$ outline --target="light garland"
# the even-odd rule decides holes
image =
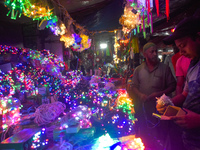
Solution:
[[[14,125],[12,124],[15,124],[20,121],[20,111],[21,107],[23,107],[18,99],[10,97],[2,97],[4,98],[0,98],[0,114],[2,114],[2,125],[1,127],[4,131],[8,126]]]
[[[118,42],[117,36],[116,35],[117,31],[115,29],[114,34],[115,32],[115,38],[114,51],[113,59],[114,63],[119,63],[119,58],[117,57],[117,53],[120,46]]]
[[[41,131],[40,131],[35,134],[34,135],[31,141],[32,141],[31,145],[31,149],[41,149],[45,147],[45,146],[49,144],[49,140],[50,139],[46,138],[46,129],[44,128],[42,128]]]
[[[37,20],[43,22],[43,21],[47,21],[47,23],[46,27],[51,29],[51,30],[56,36],[60,35],[60,41],[62,41],[65,43],[65,47],[68,47],[74,44],[74,39],[73,35],[69,36],[64,34],[67,34],[65,33],[69,32],[68,34],[74,34],[67,30],[68,29],[69,29],[71,24],[73,23],[78,30],[82,33],[86,31],[79,25],[72,22],[74,22],[72,18],[69,15],[67,11],[65,11],[64,15],[67,15],[64,17],[68,18],[68,24],[66,28],[65,24],[60,21],[60,19],[58,23],[58,17],[53,14],[52,9],[48,8],[47,2],[45,1],[41,1],[39,7],[37,2],[37,4],[33,4],[32,1],[26,0],[5,0],[5,5],[9,10],[8,14],[7,12],[7,17],[10,13],[11,15],[11,19],[16,19],[19,14],[19,16],[20,18],[22,13],[23,15],[33,19],[33,20]],[[83,41],[82,39],[80,48],[76,49],[76,51],[82,52],[83,50],[88,49],[91,45],[91,39],[89,39],[87,35],[81,34]],[[45,6],[46,7],[41,7],[41,5]]]

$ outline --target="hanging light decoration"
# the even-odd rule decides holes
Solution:
[[[137,10],[133,8],[130,4],[130,3],[127,2],[127,3],[124,9],[124,13],[119,20],[120,24],[121,24],[126,28],[130,30],[134,29],[134,27],[135,29],[137,25],[141,24],[141,22],[139,16],[140,15],[137,11]]]
[[[66,49],[67,48],[74,44],[75,40],[73,34],[71,35],[62,35],[60,39],[61,42],[62,40],[65,44]]]

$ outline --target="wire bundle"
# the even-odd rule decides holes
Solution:
[[[47,104],[43,104],[39,106],[36,110],[34,115],[35,117],[34,122],[38,124],[38,126],[44,125],[48,124],[52,122],[62,113],[63,113],[66,107],[65,104],[64,104],[60,102],[55,102],[53,103]]]

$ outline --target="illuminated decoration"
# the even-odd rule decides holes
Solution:
[[[80,43],[82,39],[80,36],[80,35],[74,33],[75,41],[75,43]]]
[[[7,8],[8,6],[9,12],[7,13],[7,17],[10,13],[11,15],[11,19],[16,19],[19,14],[19,17],[21,17],[21,13],[22,14],[27,11],[25,10],[30,7],[31,7],[31,5],[29,1],[27,0],[5,0],[5,3],[4,3]]]
[[[166,0],[166,10],[167,22],[169,19],[169,0]]]
[[[139,18],[139,13],[134,14],[132,11],[133,8],[127,5],[126,5],[124,9],[124,12],[123,17],[122,15],[119,21],[120,23],[128,29],[131,30],[135,28],[136,28],[137,25],[141,24],[141,22]]]
[[[2,124],[1,128],[4,130],[8,127],[14,124],[15,124],[20,121],[20,110],[22,106],[19,100],[15,98],[9,97],[4,97],[0,98],[0,114],[2,114]]]
[[[23,56],[23,59],[26,59],[27,62],[22,63],[17,65],[10,71],[9,70],[9,74],[1,74],[0,87],[0,91],[2,94],[2,96],[13,95],[15,90],[14,80],[10,77],[16,76],[17,81],[15,81],[20,83],[20,92],[24,93],[25,92],[30,92],[32,96],[33,95],[37,94],[37,89],[35,88],[35,84],[49,87],[50,96],[51,95],[55,95],[53,94],[59,93],[60,89],[59,87],[61,83],[65,83],[65,76],[64,78],[59,70],[58,72],[59,69],[64,67],[64,65],[62,61],[55,55],[51,53],[47,50],[36,51],[8,46],[4,46],[0,45],[0,54],[4,55],[5,54],[11,54]],[[39,65],[35,63],[39,61]],[[42,70],[46,69],[46,71]]]
[[[138,34],[143,28],[143,35],[145,39],[146,37],[146,33],[145,28],[147,27],[151,27],[151,34],[153,31],[152,24],[153,26],[152,19],[152,15],[151,11],[153,6],[153,0],[137,0],[137,2],[136,4],[134,0],[127,0],[126,3],[124,10],[124,16],[123,14],[119,20],[123,27],[123,32],[126,34],[130,33],[131,30],[136,28],[137,26],[137,30]]]
[[[9,96],[10,96],[15,93],[13,93],[14,88],[13,83],[14,82],[12,78],[10,77],[12,76],[8,76],[10,75],[3,73],[0,69],[0,97]]]
[[[98,138],[94,145],[92,146],[92,150],[143,150],[145,149],[144,145],[141,140],[140,138],[135,138],[135,136],[134,135],[126,136],[122,137],[118,139],[115,139],[111,138],[109,134],[105,134]]]
[[[141,139],[139,138],[135,138],[135,135],[128,135],[130,136],[125,136],[118,139],[122,142],[122,150],[144,150],[145,148],[144,144],[143,144]]]
[[[32,6],[28,8],[27,8],[25,13],[24,11],[24,15],[28,17],[33,19],[34,20],[50,20],[53,16],[53,12],[52,14],[51,9],[45,7],[41,7],[34,5],[30,5]]]
[[[5,0],[5,6],[8,7],[9,11],[7,15],[9,15],[11,12],[11,19],[16,19],[18,14],[20,18],[21,14],[33,19],[33,20],[37,20],[43,22],[43,21],[47,21],[47,23],[46,27],[51,29],[51,30],[54,34],[58,36],[59,35],[61,36],[60,41],[62,41],[65,43],[65,47],[68,47],[74,44],[74,37],[70,35],[66,35],[67,31],[66,29],[69,28],[73,21],[73,20],[69,15],[67,11],[64,13],[67,17],[65,18],[68,18],[68,22],[72,22],[70,23],[68,23],[67,28],[64,23],[60,23],[63,22],[59,20],[59,25],[57,16],[53,15],[53,14],[52,10],[48,8],[48,5],[46,1],[44,1],[40,2],[40,3],[40,7],[38,3],[34,4],[33,4],[31,0]],[[80,47],[74,47],[75,50],[81,52],[86,49],[88,49],[91,45],[91,39],[89,39],[87,35],[81,34],[81,38],[82,38]],[[84,32],[84,29],[79,25],[74,23],[75,26],[83,32]],[[41,5],[45,6],[46,7],[42,7]],[[72,33],[67,33],[70,34]]]
[[[54,34],[58,35],[64,35],[65,33],[66,28],[64,24],[61,24],[60,28],[61,29],[56,31],[58,32]]]
[[[82,52],[82,51],[87,49],[90,48],[91,44],[91,39],[88,38],[90,37],[84,34],[81,34],[80,36],[77,34],[73,34],[75,39],[75,43],[73,45],[72,49],[73,51]]]
[[[84,34],[81,34],[80,36],[82,40],[81,41],[81,46],[79,50],[77,51],[81,51],[80,52],[86,49],[90,48],[91,44],[91,39],[88,38],[90,37]]]
[[[97,140],[93,146],[92,145],[92,150],[110,150],[110,147],[116,143],[119,142],[117,139],[115,140],[111,138],[109,134],[104,134],[106,135],[103,135],[97,139]],[[113,150],[121,150],[121,147],[118,147]]]
[[[68,72],[61,77],[58,73],[58,68],[63,68],[63,63],[57,56],[50,53],[50,51],[46,50],[37,51],[7,46],[0,46],[0,54],[13,54],[18,55],[23,58],[24,62],[17,66],[11,70],[9,76],[17,74],[17,76],[15,76],[21,87],[20,92],[24,90],[26,92],[34,91],[33,86],[28,86],[32,81],[39,87],[44,86],[49,88],[50,96],[57,95],[59,101],[65,104],[67,110],[72,110],[76,109],[80,105],[86,105],[91,113],[83,113],[84,115],[88,114],[87,116],[91,115],[101,122],[101,124],[99,128],[99,132],[104,133],[109,133],[113,137],[117,137],[129,135],[135,133],[133,128],[134,124],[132,118],[131,120],[128,113],[129,109],[123,112],[123,108],[118,108],[116,103],[118,96],[126,93],[126,90],[118,90],[117,92],[111,88],[108,90],[108,87],[113,87],[108,83],[111,82],[111,78],[94,77],[94,79],[90,82],[82,76],[82,72],[78,71]],[[37,118],[38,124],[42,124],[52,118],[48,116],[49,115],[53,115],[56,119],[55,114],[61,110],[55,111],[50,107],[45,107],[45,111],[49,119],[44,119],[44,114]],[[91,127],[91,123],[89,117],[80,122],[81,127],[86,128]],[[21,77],[23,79],[28,79],[25,84],[20,82]],[[28,91],[26,88],[22,89],[27,85],[30,90]],[[32,60],[39,60],[39,65],[36,64],[37,61]],[[110,86],[106,87],[107,83]],[[9,82],[10,80],[7,82],[12,86]],[[119,99],[119,102],[123,98]],[[47,109],[51,109],[48,112]],[[77,118],[77,113],[75,113]],[[34,66],[38,66],[37,68]],[[6,75],[2,75],[3,77]]]
[[[44,128],[42,128],[41,131],[37,132],[33,137],[31,141],[32,141],[31,149],[41,149],[45,147],[45,146],[49,144],[49,140],[50,139],[46,138],[46,129]]]
[[[92,126],[92,125],[89,119],[90,119],[91,115],[91,110],[85,105],[79,105],[79,106],[73,109],[61,118],[60,123],[62,128],[67,128],[71,126],[73,126],[79,124],[80,126],[80,128],[88,128]]]
[[[50,20],[47,21],[47,23],[46,27],[49,28],[54,28],[57,24],[58,20],[57,16],[53,16]],[[53,29],[53,31],[54,31],[54,30]]]
[[[60,25],[59,27],[59,25],[57,17],[56,16],[47,22],[47,26],[46,27],[51,29],[51,30],[56,36],[63,35],[67,32],[66,27],[62,22]]]
[[[114,63],[119,63],[119,59],[117,57],[117,52],[120,46],[118,42],[118,40],[116,35],[117,31],[115,29],[114,34],[115,32],[115,38],[114,51],[113,59]]]
[[[5,0],[5,6],[9,8],[7,9],[10,9],[7,15],[8,16],[11,12],[11,19],[16,19],[18,14],[20,18],[21,15],[22,14],[28,17],[33,19],[34,20],[50,20],[53,16],[53,14],[50,9],[46,7],[42,7],[32,4],[31,3],[29,0]]]
[[[60,41],[63,41],[65,44],[66,49],[67,48],[74,44],[75,40],[73,34],[71,36],[63,35],[61,36]]]
[[[155,0],[156,9],[157,15],[158,17],[159,15],[159,0]]]
[[[127,34],[130,33],[131,29],[126,28],[128,27],[123,26],[122,31],[125,33],[123,34]]]
[[[21,92],[26,92],[30,90],[31,91],[33,89],[35,89],[34,81],[30,78],[28,74],[28,70],[31,70],[31,68],[27,68],[27,67],[31,67],[26,64],[24,64],[22,65],[21,63],[17,65],[16,66],[13,71],[11,71],[10,70],[10,74],[12,74],[11,72],[13,72],[14,70],[16,77],[20,83],[21,87]]]
[[[72,24],[82,33],[86,32],[85,31],[81,26],[76,23],[73,23],[74,22],[67,11],[63,6],[59,5],[59,7],[63,7],[60,9],[66,11],[63,13],[66,19],[67,17],[68,21],[67,27],[60,19],[58,23],[58,17],[53,14],[52,9],[50,9],[46,0],[45,1],[41,1],[38,3],[33,3],[33,1],[31,0],[5,0],[5,5],[9,10],[7,17],[10,13],[11,15],[11,19],[16,19],[19,14],[19,16],[20,18],[22,13],[23,15],[33,19],[33,20],[37,20],[43,22],[43,21],[47,21],[47,23],[46,27],[51,29],[51,30],[54,34],[58,36],[59,35],[61,36],[60,40],[63,41],[64,41],[66,47],[67,47],[71,46],[74,42],[74,37],[70,35],[65,35],[67,32],[66,28],[67,29],[69,29],[71,24]],[[89,48],[91,45],[91,39],[89,39],[87,35],[82,34],[82,39],[80,48],[76,49],[76,51],[82,51]],[[67,34],[72,34],[70,33],[69,33]]]
[[[175,28],[171,29],[171,30],[172,34],[175,30]]]
[[[120,44],[120,45],[127,46],[129,42],[129,39],[125,39],[123,40],[124,39],[119,40]]]
[[[122,109],[125,114],[126,112],[129,116],[129,119],[132,120],[134,120],[135,119],[133,114],[135,113],[134,108],[134,106],[132,102],[132,99],[130,99],[127,92],[124,93],[126,94],[119,94],[119,95],[116,101],[116,108],[118,109]]]
[[[83,74],[78,70],[74,70],[69,72],[68,73],[67,71],[65,75],[66,79],[65,85],[67,89],[73,89],[78,85],[76,84],[80,83],[81,78]]]

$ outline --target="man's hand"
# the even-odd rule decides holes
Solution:
[[[161,104],[157,104],[156,107],[157,111],[161,114],[163,114],[165,111],[168,105],[163,104],[159,105]]]
[[[198,114],[186,109],[184,109],[187,114],[182,116],[173,116],[169,118],[173,120],[174,120],[176,124],[178,124],[180,127],[188,129],[194,128],[198,128],[196,127],[200,128],[200,114]]]

